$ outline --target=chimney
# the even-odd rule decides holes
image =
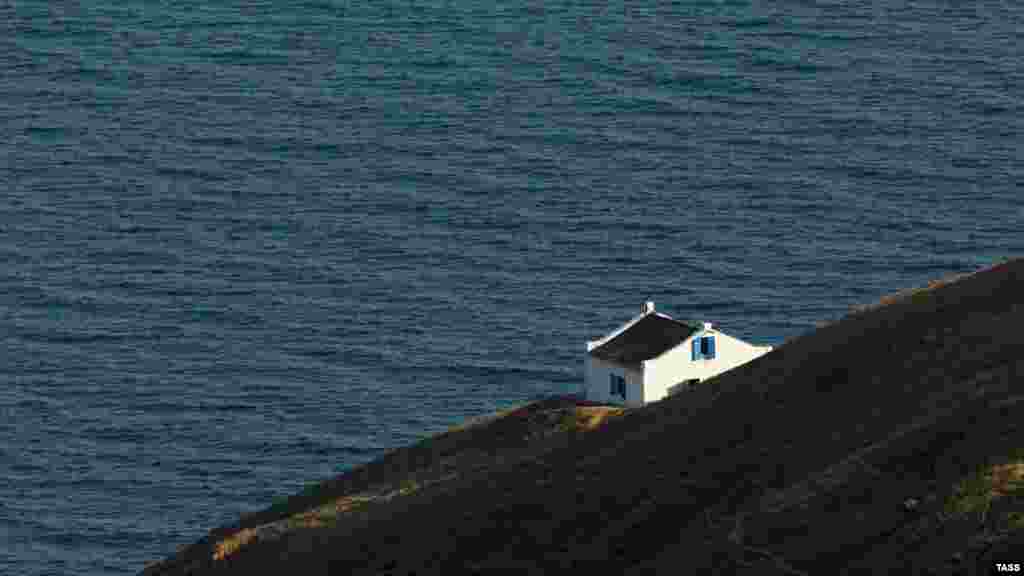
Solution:
[[[647,313],[653,312],[655,310],[655,306],[654,302],[650,301],[646,301],[642,307],[642,313],[646,314]]]

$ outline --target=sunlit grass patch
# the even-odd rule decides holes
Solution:
[[[577,432],[593,430],[612,417],[620,415],[625,411],[620,408],[598,407],[580,407],[573,410],[568,411],[562,415],[558,427],[558,431],[569,432]]]
[[[379,494],[360,494],[339,498],[306,511],[294,514],[281,520],[238,531],[220,541],[214,546],[213,560],[224,560],[246,546],[261,541],[274,540],[289,532],[301,529],[316,528],[327,528],[335,525],[340,515],[354,510],[378,498]]]
[[[213,555],[213,559],[218,561],[223,560],[230,556],[245,546],[258,539],[258,534],[257,529],[250,528],[244,529],[217,543],[214,548]]]
[[[398,491],[398,495],[402,495],[402,496],[410,494],[416,491],[420,488],[420,483],[412,478],[408,478],[403,480]]]
[[[1014,530],[1024,528],[1024,510],[1007,510],[1001,513],[998,518],[989,517],[994,505],[1009,498],[1015,500],[1024,498],[1024,450],[1018,450],[1008,461],[984,466],[975,473],[959,482],[945,502],[944,511],[950,516],[975,516],[983,523],[993,523],[997,526]]]
[[[1007,514],[1007,526],[1013,531],[1024,529],[1024,511],[1012,511]]]
[[[339,498],[310,510],[290,516],[284,522],[289,529],[330,527],[335,525],[339,516],[344,513],[350,512],[376,499],[378,494],[360,494]]]

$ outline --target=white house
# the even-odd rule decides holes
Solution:
[[[770,351],[772,346],[756,346],[720,332],[709,323],[696,324],[678,320],[655,310],[653,302],[646,302],[642,309],[642,313],[601,339],[588,342],[585,363],[584,397],[590,401],[638,406],[661,399],[720,373],[750,361]]]

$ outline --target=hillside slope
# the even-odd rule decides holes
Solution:
[[[191,574],[231,564],[236,555],[253,547],[264,546],[300,532],[337,525],[340,521],[366,513],[372,508],[386,506],[413,493],[460,476],[533,458],[571,442],[625,413],[622,407],[599,405],[569,397],[554,397],[473,420],[407,447],[395,450],[369,463],[325,481],[309,484],[306,489],[263,510],[245,515],[236,523],[215,529],[194,544],[182,548],[172,557],[148,566],[142,574]]]
[[[1014,260],[977,273],[895,296],[799,338],[688,393],[615,417],[583,434],[480,466],[462,468],[437,481],[339,517],[328,525],[310,527],[241,548],[223,559],[195,564],[195,573],[284,573],[394,574],[599,569],[616,573],[685,573],[711,569],[721,573],[810,574],[842,572],[989,573],[993,560],[1024,562],[1024,524],[1024,440],[1019,417],[1024,401],[1024,260]],[[164,563],[147,573],[186,573],[182,563]]]

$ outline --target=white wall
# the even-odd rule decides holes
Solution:
[[[639,406],[643,404],[643,385],[644,377],[640,366],[625,366],[593,357],[588,352],[585,356],[584,398],[590,401],[613,404],[624,404],[628,406]],[[610,377],[611,373],[624,377],[626,381],[626,397],[625,401],[619,396],[611,396],[610,391]]]
[[[770,346],[754,346],[713,329],[700,330],[677,346],[643,363],[644,385],[644,402],[651,402],[662,399],[668,394],[671,387],[685,380],[692,379],[703,380],[750,361],[771,350]],[[696,338],[715,335],[715,358],[692,360],[692,341]]]

